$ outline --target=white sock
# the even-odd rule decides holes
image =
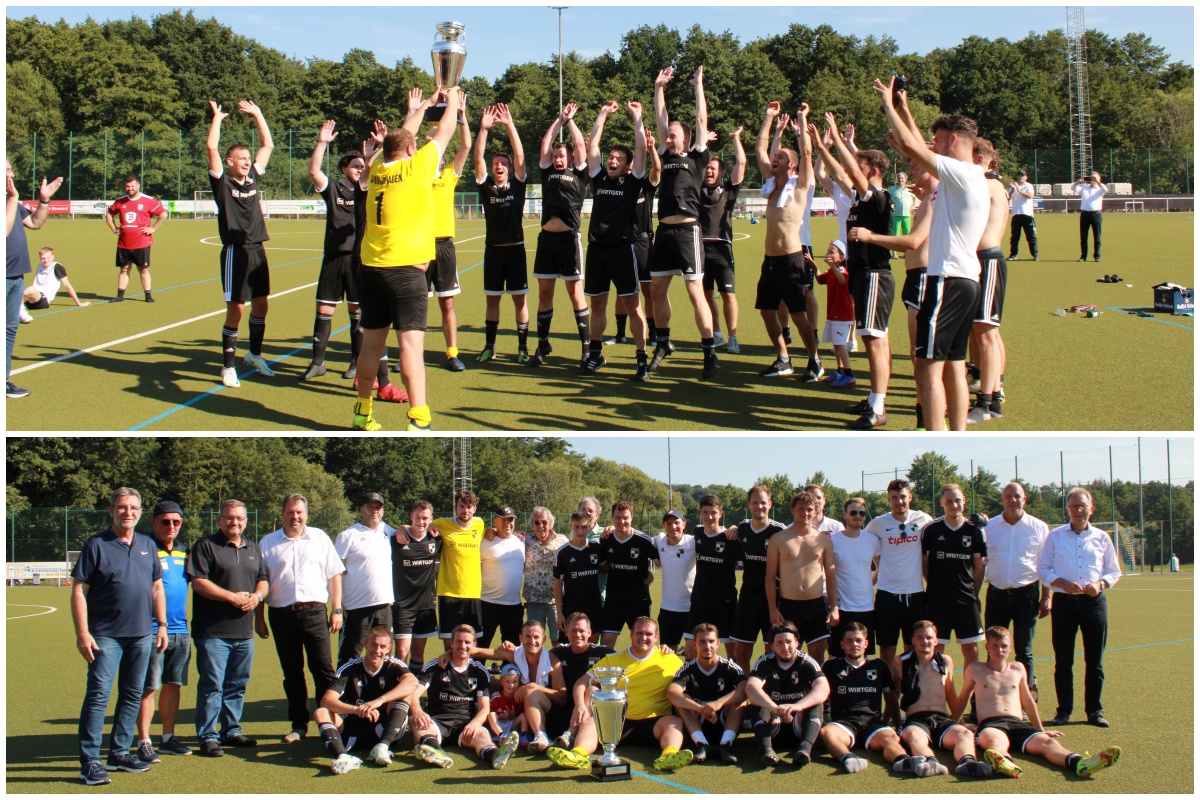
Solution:
[[[165,743],[170,741],[170,740],[175,738],[175,733],[164,733],[162,736],[162,742]]]
[[[694,742],[701,745],[708,745],[709,743],[705,735],[702,731],[696,731],[691,734],[691,737]]]
[[[721,740],[721,744],[728,744],[734,742],[736,738],[737,732],[729,730],[725,730],[722,734]]]
[[[140,739],[139,742],[139,746],[144,745],[151,745],[152,743],[150,739]]]
[[[868,402],[873,412],[877,415],[882,415],[884,412],[884,403],[886,395],[882,393],[877,393],[871,392],[868,396]]]

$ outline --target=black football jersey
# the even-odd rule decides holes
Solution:
[[[649,595],[649,588],[644,582],[651,570],[651,562],[657,559],[657,550],[652,538],[634,528],[631,534],[624,542],[619,541],[615,532],[600,542],[601,546],[602,560],[608,563],[609,572],[606,594],[607,598],[617,597],[622,600],[634,600]]]
[[[696,525],[693,531],[696,554],[696,573],[693,589],[693,596],[700,604],[736,600],[737,592],[737,565],[743,558],[741,542],[737,540],[729,540],[723,532],[710,537],[704,530],[702,525]]]
[[[605,243],[625,243],[634,241],[637,234],[637,215],[640,208],[640,199],[649,184],[645,177],[639,178],[629,172],[612,180],[602,166],[597,173],[591,177],[593,200],[587,241]]]
[[[421,541],[410,540],[408,544],[400,545],[393,536],[390,540],[392,560],[394,602],[400,608],[408,610],[423,610],[436,608],[436,582],[442,544],[442,539],[427,534]]]
[[[701,233],[703,241],[715,241],[732,242],[732,217],[742,184],[734,185],[728,178],[724,183],[713,187],[703,183],[701,189],[701,214],[699,218],[701,227]]]
[[[915,651],[910,650],[900,656],[901,676],[899,691],[899,701],[901,709],[905,711],[920,699],[919,659]],[[939,653],[934,653],[932,660],[932,666],[934,670],[944,676],[946,675],[946,664],[945,657]]]
[[[324,255],[339,255],[353,252],[356,235],[356,192],[353,186],[348,186],[343,182],[329,180],[324,190],[320,194],[326,204],[326,223],[324,243]]]
[[[691,699],[700,703],[715,701],[728,694],[747,678],[736,663],[728,659],[719,657],[717,663],[710,672],[706,672],[696,660],[688,661],[675,675],[673,683],[680,685]]]
[[[766,559],[767,545],[770,538],[787,526],[771,519],[761,531],[753,530],[751,519],[744,519],[738,526],[738,539],[741,544],[744,564],[741,590],[742,596],[750,596],[755,593],[765,592]]]
[[[261,243],[269,240],[260,203],[259,184],[261,176],[253,164],[244,182],[238,183],[225,171],[218,177],[209,176],[214,199],[218,209],[218,227],[222,245],[240,245]]]
[[[524,234],[522,225],[526,194],[526,184],[510,175],[509,182],[503,187],[497,187],[493,178],[489,175],[479,186],[480,201],[483,206],[485,218],[485,243],[491,245],[498,245],[520,243],[524,241]]]
[[[804,653],[799,653],[789,666],[781,665],[773,652],[760,657],[753,665],[751,676],[762,679],[764,692],[777,704],[788,704],[800,700],[812,690],[814,682],[823,676],[821,668],[814,659]]]
[[[965,519],[957,529],[951,529],[944,518],[939,518],[925,526],[921,533],[922,553],[928,556],[927,593],[931,602],[935,598],[942,601],[949,600],[965,603],[976,600],[973,574],[974,556],[987,557],[987,551],[983,531]]]
[[[648,178],[642,187],[634,217],[634,238],[639,241],[648,240],[652,238],[654,223],[654,202],[658,186],[649,182]]]
[[[671,154],[663,148],[660,152],[662,164],[662,176],[659,189],[658,216],[660,220],[673,216],[679,215],[699,219],[701,212],[701,189],[704,171],[711,157],[706,148],[700,151],[694,148],[682,154]]]
[[[553,577],[563,581],[562,596],[564,610],[567,616],[577,610],[599,605],[601,596],[599,580],[600,566],[604,561],[600,543],[589,541],[583,549],[579,549],[569,542],[561,547],[556,553]],[[591,620],[595,627],[600,624],[600,620]]]
[[[546,224],[550,218],[557,218],[576,231],[580,230],[581,212],[589,182],[588,170],[586,165],[577,168],[573,166],[562,170],[542,169],[542,190],[543,200],[542,225]]]
[[[886,190],[873,186],[870,193],[864,197],[855,192],[853,196],[853,203],[847,216],[846,229],[863,227],[878,235],[892,236],[892,214],[890,198]],[[847,267],[850,272],[861,271],[890,271],[890,252],[887,248],[873,244],[852,240],[847,243]]]
[[[567,689],[569,698],[573,698],[572,689],[577,681],[591,670],[592,666],[606,656],[615,652],[614,648],[592,643],[581,653],[575,653],[569,645],[561,645],[553,648],[550,653],[557,657],[561,663],[564,682]],[[573,705],[573,700],[568,700],[569,704]]]
[[[367,199],[368,191],[356,185],[354,189],[354,222],[355,228],[353,248],[352,252],[357,258],[360,254],[362,241],[366,228]]]
[[[399,659],[390,656],[385,658],[378,672],[373,675],[368,673],[363,657],[355,658],[348,661],[338,669],[332,682],[328,688],[338,692],[343,703],[354,706],[375,700],[395,688],[406,675],[412,674],[407,665]]]
[[[884,694],[893,690],[891,673],[887,662],[879,658],[868,658],[863,665],[856,667],[844,658],[831,658],[822,666],[822,670],[830,685],[831,718],[837,720],[852,717],[867,717],[882,714]]]
[[[435,659],[426,664],[418,678],[428,689],[425,699],[425,712],[450,727],[456,727],[469,721],[479,709],[479,698],[489,696],[490,675],[479,661],[470,660],[466,669],[460,672],[451,664],[442,669]]]

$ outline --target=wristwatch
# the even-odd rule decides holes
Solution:
[[[333,614],[343,615],[344,613],[342,608],[333,608],[331,612]]]

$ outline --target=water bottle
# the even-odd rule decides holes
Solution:
[[[1062,308],[1056,308],[1052,313],[1056,316],[1062,317],[1066,315],[1066,310]]]

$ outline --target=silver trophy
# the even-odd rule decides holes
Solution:
[[[438,90],[458,86],[464,69],[467,52],[462,40],[465,36],[465,26],[456,20],[439,24],[431,52],[434,79]],[[425,118],[426,122],[436,122],[442,119],[448,105],[443,102],[426,109]]]
[[[616,746],[622,736],[628,703],[628,680],[625,668],[613,666],[594,668],[592,674],[601,687],[592,692],[591,712],[595,721],[598,739],[605,751],[597,760],[592,775],[599,781],[631,780],[630,765],[615,754]]]

